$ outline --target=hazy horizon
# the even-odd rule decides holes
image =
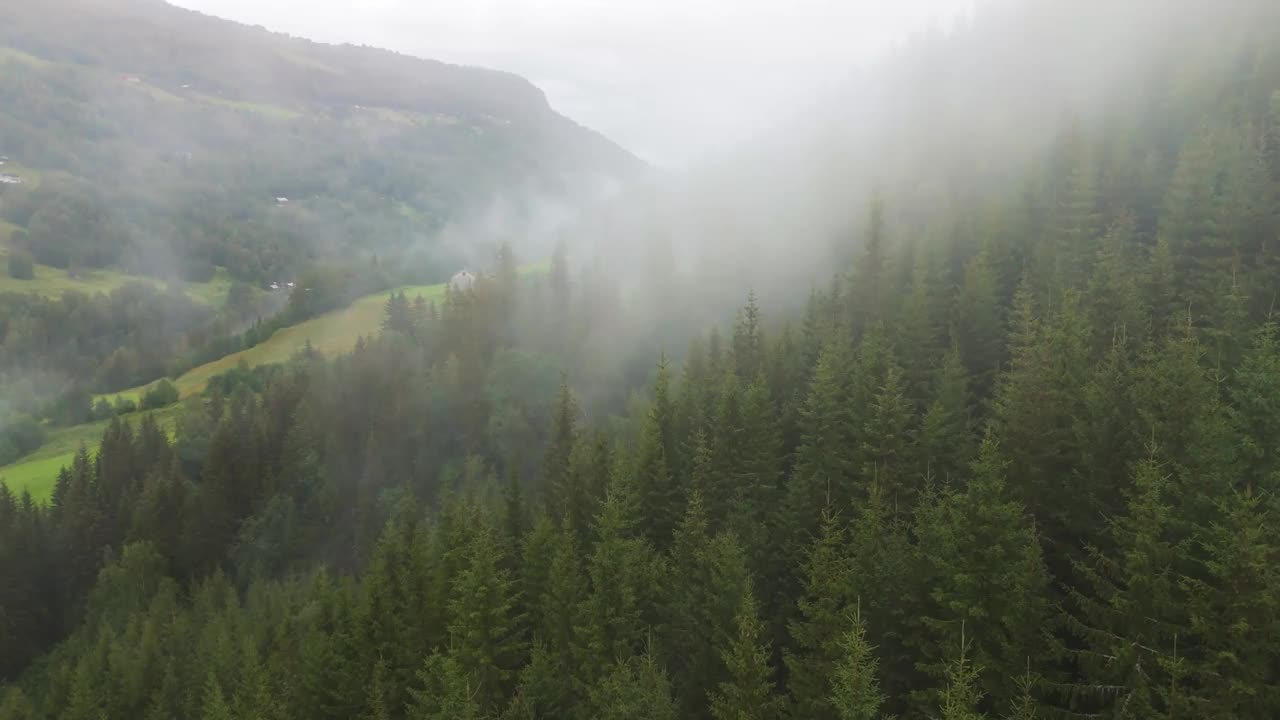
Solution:
[[[971,12],[978,0],[907,0],[887,6],[874,0],[805,0],[785,6],[751,1],[684,3],[662,0],[640,6],[617,6],[592,0],[492,0],[457,6],[422,6],[402,0],[328,0],[318,3],[295,0],[173,0],[173,4],[224,18],[322,42],[364,44],[431,59],[508,71],[524,76],[544,91],[557,111],[601,133],[651,163],[666,167],[687,167],[705,156],[729,149],[798,112],[852,72],[914,34],[949,25]]]

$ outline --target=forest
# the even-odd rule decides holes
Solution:
[[[1176,52],[1138,99],[1067,120],[1042,150],[1027,145],[984,167],[983,182],[920,215],[935,187],[892,177],[846,203],[862,208],[797,308],[771,291],[736,286],[736,310],[721,314],[705,274],[672,272],[670,240],[635,246],[634,291],[560,244],[545,275],[520,275],[512,246],[502,245],[474,289],[449,292],[439,307],[393,294],[380,331],[334,359],[304,349],[290,363],[232,371],[186,402],[175,431],[117,420],[61,474],[48,506],[0,488],[0,720],[129,718],[600,719],[1144,718],[1273,719],[1280,711],[1280,540],[1274,526],[1280,471],[1280,95],[1280,27],[1275,6],[1256,0],[1195,29],[1210,52]],[[965,42],[977,43],[1002,28],[977,26]]]

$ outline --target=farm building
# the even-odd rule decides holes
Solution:
[[[455,293],[469,291],[474,289],[477,279],[477,275],[469,270],[462,270],[454,275],[451,279],[449,283],[450,290]]]
[[[0,173],[0,184],[8,184],[15,185],[20,184],[23,182],[21,178],[15,175]]]

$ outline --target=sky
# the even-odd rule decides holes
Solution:
[[[545,91],[554,109],[602,133],[648,161],[669,168],[687,167],[730,148],[796,115],[856,69],[874,61],[910,35],[934,27],[947,27],[970,11],[975,0],[169,0],[176,5],[318,41],[374,45],[421,57],[510,71],[522,75]]]

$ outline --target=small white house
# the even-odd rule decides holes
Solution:
[[[276,197],[275,199],[277,206],[283,206],[289,204],[289,199],[286,197]]]
[[[451,279],[449,285],[451,291],[456,293],[470,291],[474,289],[477,279],[477,275],[469,270],[462,270],[454,275]]]

